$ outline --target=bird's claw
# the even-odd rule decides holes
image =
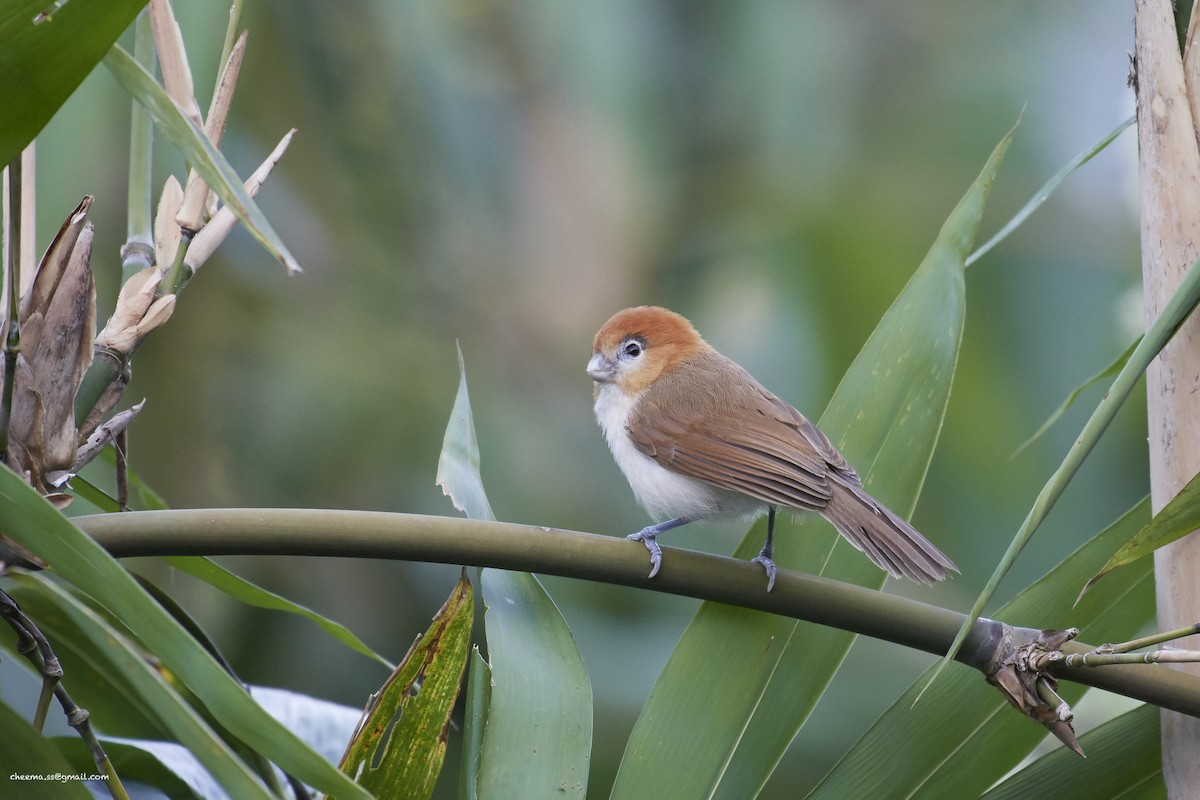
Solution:
[[[770,592],[773,588],[775,581],[777,572],[777,568],[771,557],[766,552],[762,552],[751,561],[760,565],[764,568],[768,578],[768,582],[767,591]]]
[[[656,576],[660,569],[662,561],[662,551],[656,540],[657,534],[643,530],[625,537],[630,540],[642,542],[645,546],[649,553],[652,567],[648,577],[652,578]]]

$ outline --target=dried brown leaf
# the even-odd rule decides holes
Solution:
[[[156,212],[154,228],[155,244],[155,262],[160,272],[166,272],[173,263],[180,240],[180,229],[175,217],[182,203],[183,191],[177,179],[172,175],[165,181]]]
[[[78,205],[65,220],[39,263],[36,275],[29,289],[21,299],[19,314],[19,319],[23,325],[28,317],[35,312],[44,312],[70,258],[84,225],[93,197],[89,195],[84,197]]]
[[[223,206],[194,239],[185,256],[185,263],[194,270],[198,270],[230,233],[237,221],[234,212]],[[297,129],[291,129],[281,140],[265,160],[244,182],[244,186],[250,196],[254,197],[288,148]]]

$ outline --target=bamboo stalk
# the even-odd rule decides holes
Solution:
[[[646,576],[645,549],[620,538],[508,523],[380,512],[297,509],[201,509],[137,512],[77,517],[72,521],[117,557],[156,555],[278,555],[394,559],[514,569],[629,586],[736,605],[836,627],[938,655],[945,653],[965,618],[963,614],[905,598],[782,569],[773,592],[765,593],[760,568],[748,561],[671,548],[662,572],[652,580]],[[1051,669],[1057,677],[1104,689],[1200,718],[1200,678],[1152,666],[1127,665],[1100,669],[1059,664]],[[978,669],[986,669],[997,637],[1003,633],[1001,623],[981,617],[975,624],[955,659]],[[1065,654],[1092,652],[1093,646],[1071,641],[1061,647]],[[1023,635],[1039,633],[1025,628],[1009,629]]]
[[[1135,7],[1135,85],[1137,96],[1144,302],[1147,322],[1154,319],[1179,284],[1200,243],[1200,152],[1197,148],[1195,114],[1187,83],[1197,86],[1193,51],[1187,59],[1192,68],[1186,71],[1179,49],[1175,18],[1169,0],[1137,0]],[[1200,362],[1200,323],[1194,317],[1185,323],[1146,371],[1152,510],[1157,513],[1200,469],[1200,427],[1193,422],[1200,416],[1200,394],[1196,393],[1195,364]],[[1200,569],[1200,537],[1192,534],[1159,550],[1155,555],[1158,628],[1175,629],[1200,618],[1200,586],[1194,578]],[[1162,718],[1163,774],[1169,798],[1200,798],[1200,762],[1194,756],[1200,744],[1200,720],[1164,711]],[[1172,668],[1200,675],[1197,665],[1179,665]]]

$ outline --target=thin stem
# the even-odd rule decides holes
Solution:
[[[1170,631],[1158,633],[1119,644],[1106,644],[1096,649],[1098,653],[1125,653],[1145,647],[1153,646],[1173,640],[1200,633],[1200,622]]]
[[[238,37],[238,32],[244,4],[244,0],[234,0],[229,13],[229,19],[225,35],[222,52],[218,64],[223,65],[227,63],[236,41]]]
[[[1069,705],[1055,690],[1048,680],[1039,678],[1036,683],[1037,694],[1047,705],[1054,708],[1059,721],[1070,722],[1073,716]]]
[[[88,712],[73,701],[61,682],[63,670],[47,639],[34,622],[22,612],[16,601],[4,592],[0,590],[0,615],[18,635],[17,650],[32,664],[43,679],[39,700],[32,724],[39,732],[43,729],[48,709],[50,698],[57,698],[66,716],[68,724],[75,729],[85,743],[98,767],[108,775],[108,787],[113,797],[119,800],[128,800],[128,796],[110,761],[90,726]]]
[[[9,452],[9,435],[15,385],[16,363],[20,348],[20,333],[18,316],[20,279],[19,271],[21,220],[22,174],[20,156],[7,166],[8,192],[5,204],[9,237],[7,250],[8,262],[5,266],[6,290],[8,299],[4,348],[4,376],[0,406],[0,461],[6,464],[11,463]]]
[[[123,281],[154,263],[152,172],[153,140],[153,121],[144,106],[136,101],[132,101],[127,218],[127,240],[121,251]],[[155,68],[156,56],[148,10],[144,9],[138,16],[135,27],[134,59],[153,74]]]
[[[75,399],[74,410],[77,424],[81,426],[112,383],[121,380],[128,384],[130,373],[127,364],[121,355],[110,349],[97,347],[92,363],[85,374]]]
[[[123,428],[116,435],[114,440],[115,460],[116,484],[115,490],[117,502],[122,510],[128,510],[129,487],[128,482],[128,463],[129,447],[128,428]]]
[[[1200,663],[1200,652],[1194,651],[1165,649],[1141,653],[1108,653],[1092,651],[1087,653],[1069,654],[1063,659],[1063,664],[1074,667],[1094,667],[1124,664],[1187,663]]]
[[[48,715],[50,702],[54,696],[59,683],[56,678],[44,677],[42,683],[37,704],[31,725],[38,731],[42,733]]]
[[[108,776],[107,787],[114,800],[129,800],[129,797],[112,764],[90,725],[89,712],[75,704],[61,684],[54,691],[66,715],[69,727],[73,727],[84,742],[92,756],[95,764]]]
[[[194,275],[194,269],[185,263],[185,258],[191,243],[197,233],[181,227],[181,236],[176,250],[174,262],[171,266],[166,278],[160,285],[159,295],[177,294],[183,289]]]

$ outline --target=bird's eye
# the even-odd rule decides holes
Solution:
[[[628,359],[634,359],[641,355],[644,349],[644,345],[639,341],[635,339],[631,339],[623,344],[620,350],[621,357]]]

